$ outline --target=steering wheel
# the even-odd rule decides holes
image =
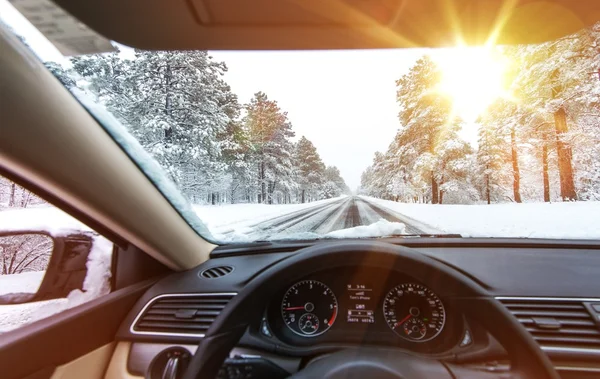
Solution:
[[[352,265],[384,268],[406,273],[418,279],[452,305],[480,324],[505,347],[511,362],[511,377],[522,378],[541,378],[560,379],[550,361],[524,327],[481,285],[462,273],[415,250],[378,241],[354,241],[325,243],[303,249],[266,269],[251,279],[223,310],[202,339],[184,375],[184,379],[209,378],[215,377],[224,360],[235,346],[250,324],[258,323],[269,301],[280,287],[286,285],[295,278],[300,278],[315,268],[328,269]],[[340,351],[324,357],[293,375],[294,379],[313,378],[430,378],[479,378],[498,375],[411,354],[400,350],[365,348],[360,347]]]

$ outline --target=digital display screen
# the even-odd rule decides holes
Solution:
[[[347,284],[346,293],[348,307],[347,312],[347,323],[354,323],[371,324],[375,322],[375,306],[373,298],[373,291],[370,286],[363,284]]]

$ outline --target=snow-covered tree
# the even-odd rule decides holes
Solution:
[[[349,194],[351,193],[350,189],[345,182],[341,175],[339,169],[335,166],[327,166],[325,169],[324,175],[326,183],[332,183],[335,185],[336,189],[334,197],[339,196],[342,194]]]
[[[320,191],[326,182],[325,177],[325,166],[313,144],[306,137],[302,136],[295,146],[295,160],[297,168],[297,179],[300,195],[300,202],[304,203],[315,200],[320,198]]]
[[[366,169],[361,178],[361,193],[401,201],[448,202],[470,203],[480,198],[488,202],[515,201],[598,200],[600,196],[600,22],[591,27],[555,41],[533,46],[504,47],[498,50],[512,64],[504,76],[509,96],[498,100],[485,111],[477,122],[479,129],[478,145],[475,151],[457,136],[461,121],[450,117],[452,104],[437,93],[435,84],[440,76],[433,61],[424,56],[397,83],[397,100],[400,106],[400,127],[386,154],[376,153],[372,165]]]
[[[165,169],[171,178],[192,201],[206,200],[215,203],[233,182],[233,173],[225,174],[232,165],[240,166],[233,158],[234,152],[238,150],[236,137],[226,133],[236,128],[235,120],[239,115],[239,106],[236,98],[222,78],[226,68],[223,63],[213,61],[205,51],[180,51],[172,52],[150,51],[136,51],[133,60],[123,59],[119,52],[107,54],[73,58],[72,62],[75,70],[89,82],[89,88],[107,108],[125,123],[133,134]],[[222,154],[226,154],[228,159],[223,159]]]
[[[8,275],[29,272],[43,271],[47,269],[50,258],[52,254],[53,242],[52,238],[43,234],[22,234],[18,235],[0,236],[0,275]]]
[[[10,180],[1,176],[0,177],[0,210],[7,208],[26,208],[32,205],[44,204],[46,202],[29,191]]]
[[[273,203],[276,190],[284,197],[289,198],[295,186],[293,168],[293,144],[290,139],[295,136],[291,124],[287,117],[287,113],[281,110],[276,101],[269,100],[266,94],[258,91],[246,107],[246,115],[243,121],[248,132],[249,142],[252,148],[252,160],[255,166],[258,189],[257,202],[262,203]]]

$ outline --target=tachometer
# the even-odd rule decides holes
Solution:
[[[422,285],[414,283],[406,283],[397,286],[388,292],[384,300],[383,309],[384,317],[387,323],[392,330],[401,337],[414,342],[423,342],[428,341],[436,337],[442,330],[444,326],[446,317],[445,310],[442,302],[437,295],[428,288]]]
[[[335,321],[338,310],[337,300],[333,292],[327,286],[320,282],[312,280],[306,280],[297,283],[290,287],[283,298],[282,305],[282,316],[285,323],[290,330],[299,335],[306,337],[313,337],[324,333],[332,326]]]

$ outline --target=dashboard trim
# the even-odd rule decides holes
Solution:
[[[551,353],[565,353],[565,352],[585,354],[600,357],[600,349],[588,348],[577,348],[569,347],[549,346],[541,346],[541,348],[544,352]]]
[[[510,301],[514,300],[519,301],[553,301],[582,302],[580,303],[589,302],[600,302],[600,298],[589,298],[567,297],[529,297],[507,296],[498,296],[494,298],[499,301]],[[559,346],[546,346],[540,345],[540,348],[547,353],[569,353],[584,354],[589,356],[600,357],[600,349],[591,348]]]
[[[150,305],[154,303],[158,299],[170,297],[182,297],[225,296],[236,296],[238,292],[215,292],[213,293],[174,293],[157,295],[146,302],[146,303],[130,325],[129,332],[134,335],[155,336],[182,337],[195,337],[202,338],[206,335],[203,333],[177,333],[159,332],[137,331],[133,328]]]
[[[555,369],[559,371],[580,372],[596,373],[596,372],[600,373],[600,368],[591,367],[573,366],[555,366]]]
[[[515,300],[538,301],[565,301],[594,302],[600,302],[600,298],[589,298],[567,297],[529,297],[507,296],[498,296],[494,298],[499,301],[506,300]]]

